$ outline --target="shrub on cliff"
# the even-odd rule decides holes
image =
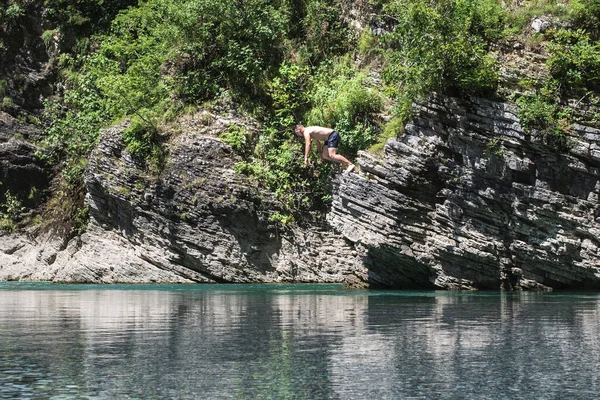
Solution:
[[[563,84],[574,89],[589,89],[596,90],[600,89],[600,43],[594,42],[586,32],[582,30],[571,31],[564,29],[560,29],[553,34],[552,40],[548,47],[551,56],[547,62],[553,77]]]
[[[5,193],[5,201],[2,203],[0,203],[0,231],[14,231],[17,227],[16,223],[20,215],[25,209],[20,201],[17,196],[11,194],[11,193],[8,189]]]
[[[50,25],[56,27],[62,36],[62,44],[63,50],[69,50],[73,47],[79,47],[78,50],[83,51],[87,51],[87,46],[81,44],[88,44],[87,38],[91,35],[103,32],[110,27],[113,20],[120,11],[137,4],[137,0],[44,0],[43,3],[44,10],[43,15]],[[80,46],[76,46],[79,42]]]
[[[215,95],[220,88],[229,88],[238,94],[249,88],[261,87],[264,75],[280,57],[279,42],[281,38],[283,21],[278,11],[265,0],[255,0],[240,8],[235,1],[181,0],[177,1],[151,0],[120,13],[113,21],[109,33],[95,37],[96,51],[88,55],[69,57],[63,57],[63,64],[69,70],[64,99],[66,114],[57,113],[45,141],[47,145],[57,148],[59,152],[67,152],[71,142],[84,142],[86,150],[80,148],[79,154],[85,156],[94,142],[101,127],[125,116],[151,116],[160,119],[165,115],[175,115],[185,102],[207,99]],[[128,138],[128,148],[138,155],[141,150],[150,148],[146,140],[154,135],[130,134]],[[138,118],[147,122],[153,118]]]
[[[314,150],[310,154],[310,165],[306,169],[303,164],[303,140],[291,132],[295,122],[301,121],[306,125],[325,125],[339,130],[342,135],[340,150],[344,155],[352,157],[360,150],[368,148],[376,139],[379,129],[378,119],[383,103],[381,97],[374,87],[366,72],[358,70],[349,57],[340,57],[322,63],[317,69],[283,62],[279,70],[279,75],[269,83],[269,93],[274,110],[266,119],[253,153],[244,152],[248,159],[236,167],[237,171],[253,177],[273,191],[288,213],[296,214],[309,210],[321,209],[330,201],[329,188],[330,173],[334,167],[331,163],[319,161],[320,157]],[[238,144],[234,137],[228,136],[228,140],[237,148]]]
[[[600,3],[596,0],[577,0],[571,2],[572,13],[570,18],[575,27],[583,30],[589,34],[594,41],[600,39]]]
[[[347,156],[354,157],[358,151],[370,147],[375,141],[379,132],[378,115],[382,108],[383,104],[381,95],[365,71],[358,71],[346,57],[337,62],[323,65],[313,80],[312,87],[308,94],[309,99],[312,106],[306,117],[307,125],[320,125],[333,127],[342,133],[342,139],[339,151]]]
[[[399,98],[399,115],[405,117],[410,114],[413,100],[434,90],[450,93],[460,92],[479,93],[493,90],[497,83],[498,75],[496,63],[488,54],[488,43],[499,35],[505,16],[504,9],[494,0],[443,0],[432,2],[421,0],[393,0],[383,6],[384,11],[389,14],[394,22],[394,29],[382,37],[382,41],[385,47],[386,67],[382,74],[392,90]]]

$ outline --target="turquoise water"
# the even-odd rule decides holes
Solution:
[[[0,283],[0,398],[31,399],[95,398],[100,399],[453,399],[585,399],[600,398],[600,295],[596,293],[540,293],[348,291],[337,285],[71,285]]]

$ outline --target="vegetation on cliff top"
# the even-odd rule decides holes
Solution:
[[[72,197],[80,190],[85,159],[97,141],[99,130],[127,117],[131,119],[131,128],[123,134],[130,153],[158,173],[164,154],[160,141],[160,126],[194,107],[201,107],[225,94],[262,122],[262,131],[253,138],[235,128],[223,136],[245,159],[236,169],[270,188],[282,202],[286,215],[324,207],[329,199],[328,180],[332,166],[313,161],[310,168],[302,168],[301,146],[290,130],[295,122],[329,125],[343,132],[341,152],[351,156],[401,132],[403,121],[410,117],[413,102],[434,91],[457,95],[472,94],[499,96],[498,44],[529,40],[544,43],[542,51],[548,53],[549,80],[530,80],[525,91],[514,96],[521,109],[521,119],[530,131],[561,138],[576,118],[562,100],[575,95],[590,101],[598,101],[600,61],[600,7],[597,0],[532,0],[506,8],[496,0],[375,0],[356,2],[345,0],[250,0],[242,2],[235,0],[45,0],[43,4],[29,0],[3,0],[0,14],[2,39],[0,47],[7,55],[27,37],[28,13],[41,6],[48,30],[41,36],[48,46],[56,39],[60,79],[55,83],[56,93],[45,101],[46,134],[42,142],[49,151],[42,153],[51,163],[62,163],[63,192]],[[529,26],[533,17],[544,15],[557,21],[545,33],[533,33]],[[4,97],[2,109],[15,112],[10,96]],[[357,16],[350,12],[354,6],[369,11]]]

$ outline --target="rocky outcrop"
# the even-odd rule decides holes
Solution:
[[[43,17],[43,4],[39,2],[22,2],[16,4],[15,8],[21,12],[15,15],[5,15],[5,20],[0,26],[0,39],[2,50],[0,54],[0,110],[6,111],[16,116],[39,112],[43,107],[41,98],[51,95],[53,91],[52,83],[56,77],[49,63],[50,53],[41,37],[47,23]]]
[[[48,189],[53,173],[36,155],[38,148],[31,143],[39,134],[39,129],[34,126],[20,122],[6,113],[0,112],[0,205],[6,201],[6,192],[10,191],[11,195],[16,197],[23,205],[30,209],[38,206]]]
[[[91,157],[85,179],[90,220],[87,232],[65,244],[51,237],[33,239],[15,234],[4,235],[0,241],[0,280],[46,280],[67,282],[342,282],[354,287],[473,289],[596,289],[600,287],[600,200],[600,129],[575,124],[567,142],[552,141],[542,135],[526,133],[520,124],[515,105],[476,98],[461,100],[435,96],[420,107],[413,121],[406,126],[404,137],[387,142],[384,156],[359,155],[360,174],[338,174],[334,179],[332,208],[323,223],[285,228],[268,219],[280,206],[270,193],[233,169],[238,159],[229,146],[217,138],[233,122],[254,130],[252,123],[233,116],[219,117],[205,113],[173,130],[167,165],[159,174],[151,173],[128,153],[122,139],[123,124],[104,131]]]
[[[359,163],[365,175],[342,175],[335,181],[334,202],[327,221],[344,236],[365,249],[368,274],[357,279],[365,284],[405,288],[490,289],[600,288],[600,209],[598,205],[600,190],[600,130],[575,124],[572,135],[559,151],[542,136],[530,135],[522,129],[514,105],[475,98],[464,101],[434,96],[429,102],[420,108],[414,121],[406,126],[406,134],[401,139],[389,141],[385,148],[385,161],[362,153]]]
[[[188,130],[171,141],[169,161],[159,176],[154,176],[128,154],[122,139],[123,126],[117,126],[103,132],[97,149],[92,153],[86,175],[87,203],[90,210],[90,221],[87,231],[64,247],[50,240],[33,245],[17,238],[0,254],[0,279],[24,280],[48,280],[64,282],[304,282],[344,282],[350,272],[363,269],[360,257],[347,240],[328,229],[327,225],[288,229],[269,221],[269,216],[279,207],[270,194],[232,169],[237,159],[229,146],[212,136],[226,129],[231,120],[211,119],[198,130],[193,126],[186,126]],[[19,260],[29,260],[24,267]]]

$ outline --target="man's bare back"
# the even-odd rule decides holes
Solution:
[[[310,127],[305,127],[304,130],[303,134],[304,136],[308,135],[313,139],[321,141],[326,141],[331,133],[335,130],[332,129],[318,126],[308,126]]]

